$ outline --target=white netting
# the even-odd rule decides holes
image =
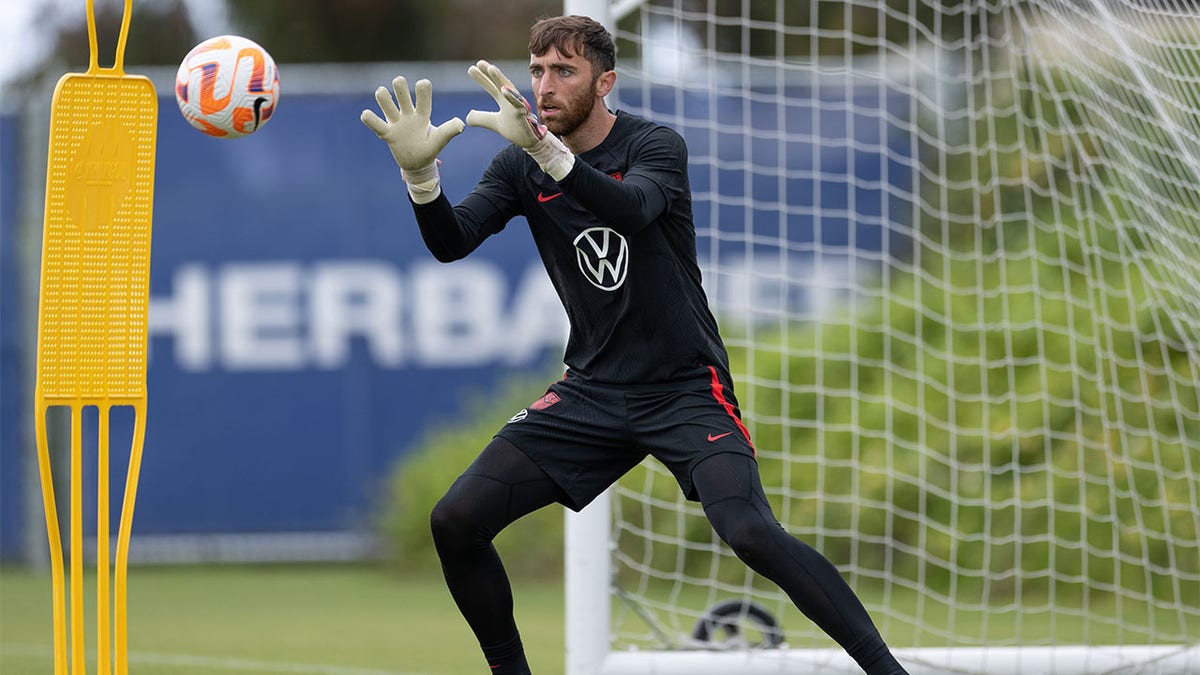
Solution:
[[[1200,18],[1191,0],[1057,0],[930,3],[913,0],[652,0],[617,20],[619,90],[610,105],[659,120],[683,133],[689,144],[694,205],[707,287],[731,351],[736,388],[775,511],[786,529],[823,552],[844,572],[893,647],[942,646],[1198,644],[1200,637]],[[727,598],[748,597],[780,619],[790,647],[833,646],[775,588],[754,577],[713,536],[697,505],[683,502],[669,472],[649,462],[622,481],[613,496],[614,649],[681,649],[704,610]]]

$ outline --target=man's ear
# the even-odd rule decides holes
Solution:
[[[597,92],[598,96],[603,97],[607,96],[612,90],[615,84],[617,75],[614,70],[610,70],[601,74],[597,81]]]

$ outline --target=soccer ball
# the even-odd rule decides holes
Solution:
[[[206,40],[195,46],[184,58],[177,72],[175,87],[176,99],[181,112],[190,124],[210,136],[225,138],[237,138],[253,133],[266,124],[275,111],[280,92],[278,71],[275,62],[266,50],[251,40],[236,35],[223,35]]]

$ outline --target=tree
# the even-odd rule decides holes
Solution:
[[[184,0],[161,0],[153,3],[133,3],[124,61],[128,72],[136,72],[139,65],[177,64],[197,40]],[[86,17],[82,4],[69,10],[57,4],[43,1],[35,11],[34,26],[27,28],[32,33],[44,33],[52,45],[46,58],[27,72],[15,74],[13,82],[5,82],[19,89],[27,88],[42,80],[56,78],[64,72],[85,72],[91,60]],[[98,52],[98,62],[101,67],[110,67],[114,65],[117,44],[124,11],[124,3],[112,0],[96,1],[94,6]]]
[[[526,40],[529,26],[540,16],[562,13],[562,0],[516,0],[504,3],[475,0],[450,0],[436,3],[389,0],[260,0],[249,2],[226,1],[233,29],[267,47],[278,62],[359,62],[413,60],[461,60],[523,58],[526,54]]]

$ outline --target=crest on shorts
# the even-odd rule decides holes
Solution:
[[[612,291],[622,287],[628,271],[629,252],[627,241],[621,234],[608,227],[592,227],[580,233],[573,242],[576,248],[579,269],[587,280],[601,290]]]
[[[554,392],[548,392],[542,397],[530,405],[528,409],[537,410],[543,410],[553,405],[562,399]]]

